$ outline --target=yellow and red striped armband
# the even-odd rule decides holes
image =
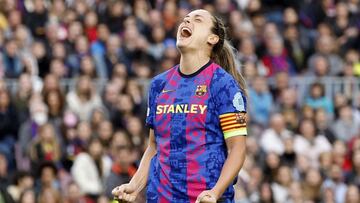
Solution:
[[[234,136],[243,135],[247,135],[246,122],[246,113],[244,112],[239,112],[237,113],[229,113],[223,114],[219,116],[220,120],[220,125],[224,135],[225,140],[226,139]]]

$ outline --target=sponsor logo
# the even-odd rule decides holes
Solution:
[[[176,90],[167,90],[163,89],[162,92],[163,93],[172,92]]]
[[[177,105],[172,104],[170,105],[157,105],[156,115],[157,114],[163,114],[176,113],[174,114],[181,113],[200,114],[204,114],[207,107],[207,105],[195,104],[175,104]]]

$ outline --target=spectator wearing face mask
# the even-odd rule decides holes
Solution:
[[[41,96],[36,94],[37,95],[33,95],[30,101],[30,116],[20,127],[19,134],[18,134],[21,153],[23,156],[28,154],[29,152],[29,143],[37,136],[39,131],[39,127],[40,127],[45,124],[48,120],[48,110],[46,106],[42,100]]]

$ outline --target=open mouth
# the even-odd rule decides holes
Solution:
[[[192,34],[192,33],[191,29],[187,28],[188,27],[184,27],[182,28],[180,33],[181,37],[187,38],[191,36]]]

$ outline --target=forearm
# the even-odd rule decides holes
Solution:
[[[156,153],[156,149],[152,146],[148,146],[141,160],[139,167],[137,171],[133,177],[130,182],[130,184],[134,184],[139,192],[146,186],[147,181],[149,172],[150,164],[151,160]]]
[[[239,172],[243,165],[246,155],[246,147],[244,146],[238,147],[240,146],[235,146],[230,149],[230,150],[227,158],[224,164],[219,178],[216,184],[213,188],[213,192],[217,195],[218,198],[220,198],[224,192],[234,180],[237,176]]]

